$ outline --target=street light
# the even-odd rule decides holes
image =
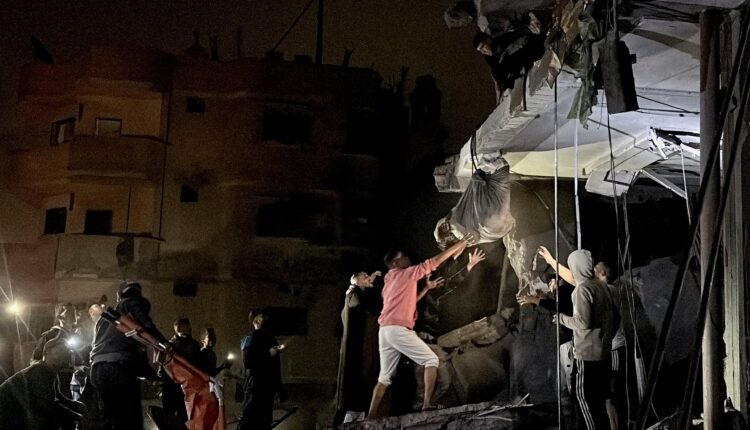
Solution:
[[[23,310],[23,306],[18,302],[17,301],[13,301],[8,304],[6,308],[6,311],[11,314],[16,316],[20,315],[21,311]]]

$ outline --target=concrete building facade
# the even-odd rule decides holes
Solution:
[[[203,327],[216,327],[219,356],[239,350],[239,341],[248,327],[247,314],[251,308],[270,308],[275,329],[289,345],[283,356],[284,381],[335,385],[337,360],[313,360],[310,356],[337,357],[338,339],[335,334],[349,269],[367,258],[368,224],[378,181],[378,162],[357,139],[373,140],[381,78],[371,70],[268,59],[245,58],[228,61],[211,61],[197,48],[177,57],[149,49],[115,46],[94,46],[68,62],[53,65],[33,63],[24,67],[19,88],[19,128],[4,159],[2,225],[8,269],[0,275],[19,299],[37,308],[26,312],[32,333],[51,323],[51,304],[62,300],[86,305],[107,294],[111,304],[121,279],[139,279],[153,306],[153,317],[164,334],[170,334],[173,319],[190,316],[196,338]]]

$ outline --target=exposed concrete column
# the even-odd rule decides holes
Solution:
[[[720,80],[720,34],[719,29],[723,18],[718,10],[708,10],[700,14],[700,130],[701,154],[708,154],[718,142],[713,142],[718,124],[720,102],[719,98]],[[702,343],[702,364],[704,430],[720,430],[722,397],[720,393],[723,363],[720,353],[720,347],[722,340],[722,320],[721,286],[716,281],[716,270],[713,282],[714,287],[709,297],[706,322]],[[707,172],[705,162],[707,157],[701,156],[701,174],[710,176],[700,223],[700,247],[701,281],[706,272],[714,236],[713,225],[715,221],[720,194],[720,167],[717,162],[716,167]],[[707,284],[701,288],[709,288]]]
[[[726,357],[724,369],[724,376],[727,387],[727,396],[732,399],[735,408],[747,415],[747,398],[746,391],[747,379],[745,365],[747,358],[746,326],[747,322],[746,313],[745,274],[750,267],[745,257],[748,252],[746,226],[750,221],[750,198],[744,198],[743,190],[750,190],[750,175],[744,174],[742,166],[748,166],[750,152],[746,141],[739,162],[739,168],[735,168],[732,177],[724,179],[732,181],[725,222],[723,241],[725,245],[724,278],[724,319],[725,323],[724,340],[726,347]],[[739,34],[741,29],[740,11],[731,11],[722,33],[722,66],[723,82],[729,76],[732,64],[739,47]],[[733,133],[737,119],[736,114],[729,113],[724,131],[725,136],[729,136]],[[725,81],[722,86],[728,86]],[[739,95],[737,88],[735,94]]]

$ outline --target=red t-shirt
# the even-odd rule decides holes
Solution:
[[[403,269],[395,268],[388,271],[384,278],[384,287],[382,292],[383,300],[383,308],[378,321],[380,326],[396,325],[405,327],[413,330],[417,316],[417,282],[428,275],[438,267],[434,259],[428,259],[421,263]]]

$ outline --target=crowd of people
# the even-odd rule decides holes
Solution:
[[[575,406],[574,427],[587,430],[626,428],[625,357],[625,338],[613,286],[609,284],[609,267],[603,262],[594,265],[589,250],[577,250],[570,254],[567,266],[558,263],[545,246],[540,246],[537,252],[559,276],[551,279],[546,287],[538,290],[522,287],[516,297],[521,306],[539,306],[548,310],[560,327],[560,375],[563,388],[561,395],[571,398]],[[445,282],[443,277],[432,278],[439,266],[447,261],[455,261],[471,243],[469,237],[443,247],[442,253],[413,266],[406,253],[399,251],[387,254],[383,260],[388,270],[384,277],[382,292],[383,306],[377,318],[380,371],[373,390],[367,418],[382,417],[382,403],[402,355],[423,368],[424,385],[422,411],[440,408],[433,396],[439,363],[437,355],[414,330],[417,314],[417,303]],[[352,332],[352,312],[360,306],[361,298],[381,274],[361,272],[352,276],[342,315],[344,325],[338,385],[336,423],[353,416],[344,412],[362,410],[362,402],[354,402],[347,380],[361,382],[347,371],[353,353],[362,348],[362,341],[350,348],[358,332]],[[465,270],[469,271],[485,258],[484,253],[476,247],[470,254]],[[357,355],[355,366],[360,363],[361,355]]]
[[[173,380],[166,363],[177,354],[191,366],[211,378],[233,365],[229,358],[218,366],[214,348],[217,338],[213,328],[205,327],[199,340],[192,337],[192,328],[189,318],[179,318],[173,323],[174,334],[169,340],[157,329],[150,316],[151,304],[142,294],[141,285],[134,281],[126,281],[119,286],[116,304],[107,308],[105,297],[88,307],[88,320],[70,303],[57,306],[55,325],[39,337],[29,365],[0,384],[0,429],[79,430],[94,429],[117,430],[136,430],[144,428],[142,404],[142,380],[151,381],[161,385],[162,407],[153,418],[169,428],[184,428],[191,419],[191,411],[197,410],[190,404],[196,399],[186,399],[184,386]],[[264,327],[268,317],[261,311],[250,311],[251,332],[241,341],[244,374],[242,415],[238,429],[271,429],[275,394],[283,395],[279,354],[284,348]],[[163,359],[152,357],[160,364],[157,369],[152,366],[147,348],[135,338],[120,331],[111,315],[127,315],[141,327],[143,334],[164,347]]]
[[[40,336],[28,367],[18,372],[0,385],[0,428],[51,429],[143,429],[141,380],[159,381],[161,385],[162,414],[174,422],[186,424],[192,417],[179,381],[173,381],[163,365],[156,369],[150,364],[145,346],[118,330],[116,321],[103,315],[128,315],[142,327],[142,331],[164,347],[168,354],[177,354],[210,378],[231,366],[231,360],[218,365],[215,349],[216,332],[210,326],[203,329],[199,340],[192,337],[191,321],[184,316],[173,323],[174,334],[168,340],[157,328],[150,317],[151,303],[143,296],[139,282],[125,281],[118,288],[116,303],[108,309],[105,297],[88,308],[91,343],[87,341],[85,321],[72,304],[58,306],[55,325]],[[418,302],[445,282],[444,276],[434,276],[440,266],[449,261],[455,263],[473,242],[469,236],[442,247],[441,253],[415,265],[404,251],[389,252],[383,260],[388,272],[358,273],[351,277],[342,314],[344,326],[340,362],[335,422],[342,423],[346,411],[366,409],[368,419],[383,416],[383,399],[391,384],[402,355],[423,368],[422,411],[440,408],[434,396],[439,360],[435,352],[415,331]],[[623,400],[625,340],[612,286],[608,284],[609,268],[603,261],[594,266],[590,251],[579,250],[569,254],[567,267],[558,263],[543,245],[537,252],[558,275],[544,290],[521,289],[516,297],[520,305],[540,306],[552,312],[554,322],[560,324],[560,361],[565,390],[576,406],[577,427],[584,429],[624,428]],[[239,430],[271,428],[275,398],[286,399],[281,381],[280,356],[284,348],[265,327],[268,317],[262,310],[249,313],[250,332],[241,340],[243,379],[243,407]],[[379,372],[370,396],[358,396],[350,388],[352,359],[359,365],[365,361],[361,332],[365,325],[362,315],[357,313],[364,300],[364,293],[382,276],[382,305],[377,318],[377,344]],[[481,249],[473,248],[464,267],[454,269],[457,273],[470,271],[486,257]],[[355,335],[350,332],[353,324],[359,324]],[[353,382],[362,386],[362,378]]]

